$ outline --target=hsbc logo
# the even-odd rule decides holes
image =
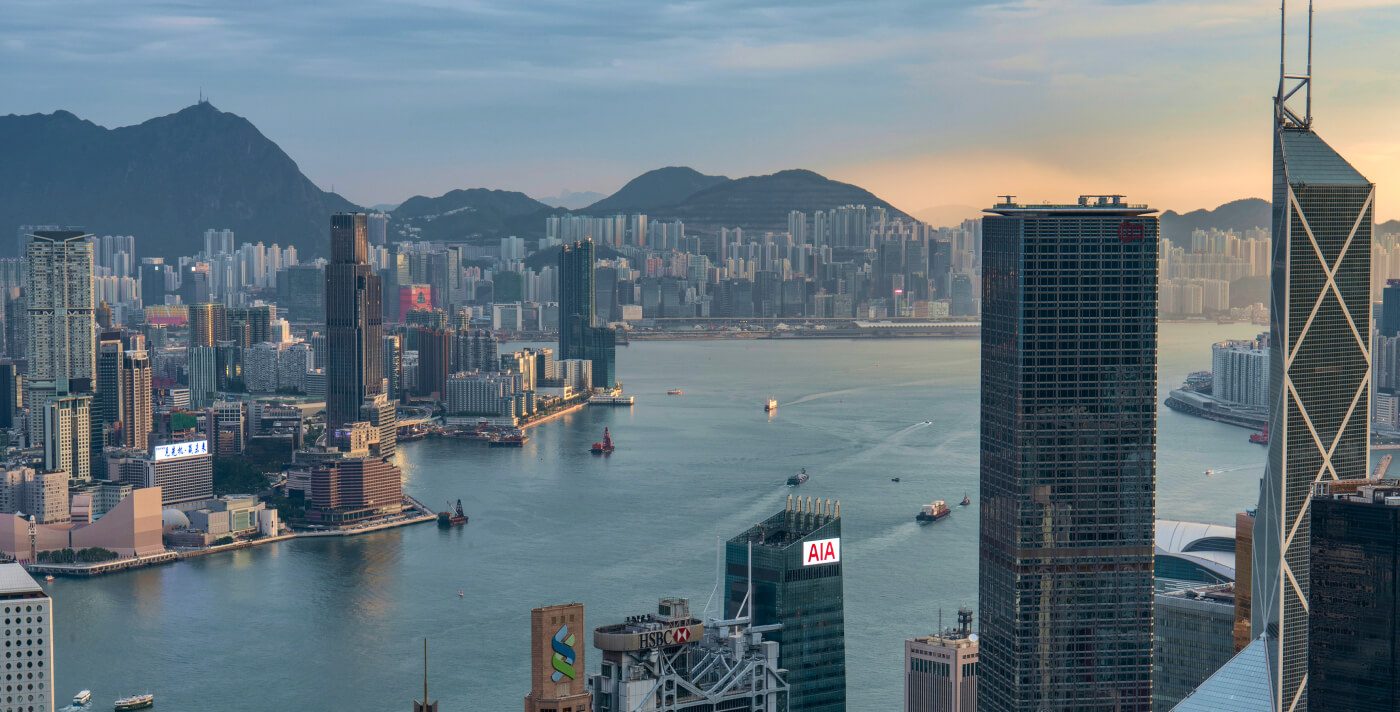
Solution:
[[[1143,240],[1145,236],[1145,230],[1142,223],[1123,220],[1118,227],[1118,237],[1121,243],[1126,244]]]
[[[806,541],[803,551],[803,566],[809,566],[836,563],[840,563],[840,538]]]

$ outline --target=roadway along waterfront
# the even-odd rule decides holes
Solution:
[[[163,709],[395,711],[405,709],[421,680],[421,637],[433,640],[432,691],[445,710],[517,710],[527,687],[529,607],[577,600],[587,605],[589,628],[652,610],[658,596],[687,595],[698,612],[713,592],[716,539],[733,535],[784,506],[786,476],[805,466],[812,477],[797,493],[842,500],[850,710],[897,710],[902,699],[901,640],[936,627],[940,606],[951,621],[958,605],[976,605],[977,507],[959,508],[945,521],[921,527],[913,519],[922,503],[977,495],[977,340],[849,340],[775,340],[636,343],[618,352],[619,370],[636,407],[588,407],[532,429],[524,448],[485,448],[445,439],[405,443],[400,454],[408,493],[436,510],[461,497],[471,524],[448,531],[426,524],[353,537],[305,538],[87,580],[60,579],[48,585],[55,599],[57,697],[90,687],[99,701],[146,689],[156,693]],[[1160,409],[1158,516],[1232,524],[1234,511],[1254,505],[1259,467],[1204,476],[1204,470],[1263,464],[1264,448],[1247,443],[1248,431]],[[1259,326],[1163,324],[1159,403],[1190,371],[1208,368],[1211,341],[1254,336]],[[610,457],[592,456],[587,449],[609,426],[619,449]],[[773,418],[762,411],[769,394],[781,402]],[[586,664],[596,671],[598,656],[590,647]]]

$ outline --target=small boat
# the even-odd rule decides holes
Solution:
[[[459,589],[457,593],[457,594],[459,598],[464,598],[464,594],[465,596],[464,590]]]
[[[766,412],[775,412],[778,408],[778,401],[774,398],[768,398],[764,409]]]
[[[943,500],[937,500],[929,504],[924,505],[916,516],[916,521],[921,522],[936,522],[950,515],[951,511]]]
[[[1269,443],[1269,429],[1267,425],[1259,431],[1254,433],[1249,436],[1249,442],[1255,444],[1263,445],[1267,446]]]
[[[114,702],[114,712],[124,712],[132,710],[146,709],[154,706],[154,695],[150,693],[134,695],[119,699]]]
[[[460,498],[458,499],[454,508],[440,512],[437,517],[437,523],[440,528],[450,528],[464,525],[468,523],[468,517],[464,514]]]
[[[971,504],[970,497],[965,493],[964,497],[960,502],[959,506],[967,506]]]
[[[891,482],[899,483],[902,480],[898,477],[895,477],[891,478]]]
[[[589,451],[596,455],[606,455],[610,454],[614,451],[615,447],[611,440],[609,430],[605,427],[604,437],[601,441],[593,443]]]
[[[1204,473],[1207,477],[1211,477],[1215,474],[1215,470],[1213,469],[1209,469],[1209,468],[1204,471]]]
[[[72,702],[74,706],[86,706],[91,701],[92,695],[90,690],[85,689],[74,695]]]
[[[673,396],[679,396],[684,395],[684,391],[679,388],[672,388],[667,391],[667,394]]]
[[[790,486],[797,486],[806,482],[810,478],[804,467],[799,472],[793,475],[788,478],[786,484]]]
[[[52,582],[56,579],[55,578],[54,576],[50,574],[45,576],[45,581],[48,582]]]

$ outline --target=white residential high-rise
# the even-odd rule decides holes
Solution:
[[[226,255],[234,252],[234,242],[235,236],[232,229],[207,229],[204,236],[205,244],[205,258],[212,258],[219,255]]]
[[[94,384],[95,372],[96,330],[93,295],[93,272],[94,260],[92,235],[76,230],[41,230],[30,234],[26,247],[28,314],[27,330],[29,366],[26,403],[31,407],[30,440],[37,443],[42,434],[42,406],[51,396],[73,393],[91,393]]]
[[[0,712],[54,712],[54,673],[52,600],[42,588],[25,570],[22,564],[0,564],[0,611],[3,615],[5,639],[8,645],[6,651],[15,666],[6,668],[3,675],[6,691],[0,698]]]

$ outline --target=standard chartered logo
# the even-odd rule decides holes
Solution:
[[[552,664],[554,671],[551,676],[552,681],[559,682],[566,678],[572,680],[576,679],[577,674],[574,665],[576,658],[575,646],[576,640],[575,635],[569,632],[567,625],[563,625],[556,633],[551,640],[551,646],[553,651]]]

